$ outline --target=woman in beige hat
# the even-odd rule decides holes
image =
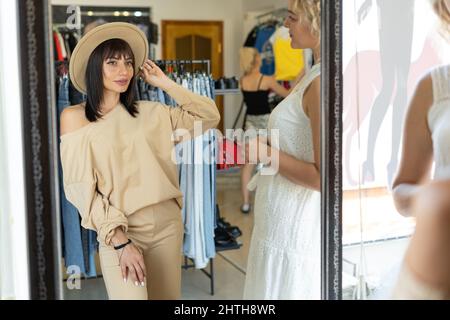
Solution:
[[[450,299],[450,145],[450,65],[444,65],[435,68],[419,82],[410,105],[406,119],[404,129],[402,161],[393,186],[393,194],[395,203],[398,210],[402,215],[416,218],[416,229],[404,259],[403,266],[393,296],[397,299]],[[431,2],[443,25],[443,35],[449,40],[450,30],[450,0],[432,0]],[[433,181],[429,183],[433,162],[435,167]]]
[[[221,118],[213,100],[195,94],[174,83],[151,61],[147,60],[148,44],[145,35],[136,26],[126,23],[108,23],[89,31],[79,42],[72,55],[70,63],[70,76],[75,87],[87,95],[87,101],[82,104],[66,108],[61,116],[61,155],[65,193],[69,201],[77,207],[81,216],[81,226],[98,232],[99,250],[102,273],[110,299],[177,299],[180,295],[181,271],[181,248],[183,236],[183,229],[181,213],[182,197],[179,187],[176,163],[172,162],[172,153],[175,143],[172,137],[174,130],[183,129],[186,134],[181,139],[189,138],[188,134],[193,132],[194,122],[201,122],[203,131],[216,126]],[[172,108],[159,103],[135,100],[134,85],[138,74],[148,83],[162,89],[178,102],[179,107]]]

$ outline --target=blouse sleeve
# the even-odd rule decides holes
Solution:
[[[128,228],[128,221],[126,215],[120,210],[112,205],[107,196],[99,192],[97,188],[97,180],[88,148],[78,145],[74,145],[61,143],[61,158],[63,170],[63,181],[66,198],[77,208],[81,216],[81,225],[86,228],[91,229],[97,232],[99,240],[109,245],[115,229],[121,225],[125,233]]]
[[[193,137],[196,135],[200,135],[209,129],[214,128],[217,126],[220,120],[220,114],[215,103],[212,99],[198,95],[186,89],[179,85],[175,85],[167,92],[179,105],[179,107],[168,107],[169,111],[173,130],[184,129],[184,134],[181,131],[182,141],[188,137]],[[201,131],[196,131],[194,125],[197,123],[201,124]],[[190,133],[187,137],[184,135]]]

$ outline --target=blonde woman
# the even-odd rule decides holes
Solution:
[[[398,210],[403,216],[412,216],[417,219],[416,229],[406,254],[400,276],[394,294],[394,298],[401,299],[450,299],[450,168],[450,65],[444,65],[436,68],[423,78],[418,85],[409,108],[404,129],[404,138],[402,160],[398,173],[393,186],[395,203]],[[449,39],[450,33],[450,0],[431,0],[432,4],[443,25],[444,38]],[[435,165],[434,182],[423,184],[429,180],[433,161]]]
[[[250,47],[243,47],[240,53],[240,63],[243,74],[240,81],[245,104],[247,108],[244,126],[244,130],[252,130],[267,129],[267,125],[271,110],[270,110],[268,97],[271,90],[278,95],[282,97],[287,97],[289,91],[278,83],[274,76],[264,76],[260,71],[262,61],[257,49]],[[241,187],[243,199],[243,203],[240,210],[244,213],[249,213],[251,209],[250,200],[250,193],[247,187],[256,165],[248,164],[241,169]]]
[[[279,172],[274,175],[257,175],[255,203],[255,221],[249,253],[244,294],[244,299],[320,299],[320,141],[320,0],[289,0],[289,14],[285,21],[292,39],[291,46],[296,49],[304,49],[309,48],[313,50],[315,64],[295,87],[290,94],[270,115],[268,130],[279,130],[279,141],[268,141],[266,146],[270,154],[279,153]],[[255,140],[246,145],[246,159],[250,158],[249,150],[254,150],[252,143],[266,144],[263,139]]]

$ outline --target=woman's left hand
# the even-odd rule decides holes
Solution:
[[[175,83],[169,78],[165,74],[154,62],[149,59],[147,59],[141,68],[141,72],[139,74],[145,82],[153,86],[160,88],[165,91],[169,90]]]

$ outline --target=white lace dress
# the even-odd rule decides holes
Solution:
[[[269,299],[273,300],[282,299],[320,299],[320,193],[293,183],[279,174],[274,175],[259,175],[253,178],[250,184],[255,183],[257,187],[254,212],[255,220],[248,259],[244,295],[244,299]],[[279,129],[279,149],[301,160],[308,162],[314,162],[312,131],[309,119],[304,112],[301,101],[305,90],[320,73],[320,64],[316,64],[296,87],[286,99],[282,101],[272,113],[269,122],[269,129]]]

